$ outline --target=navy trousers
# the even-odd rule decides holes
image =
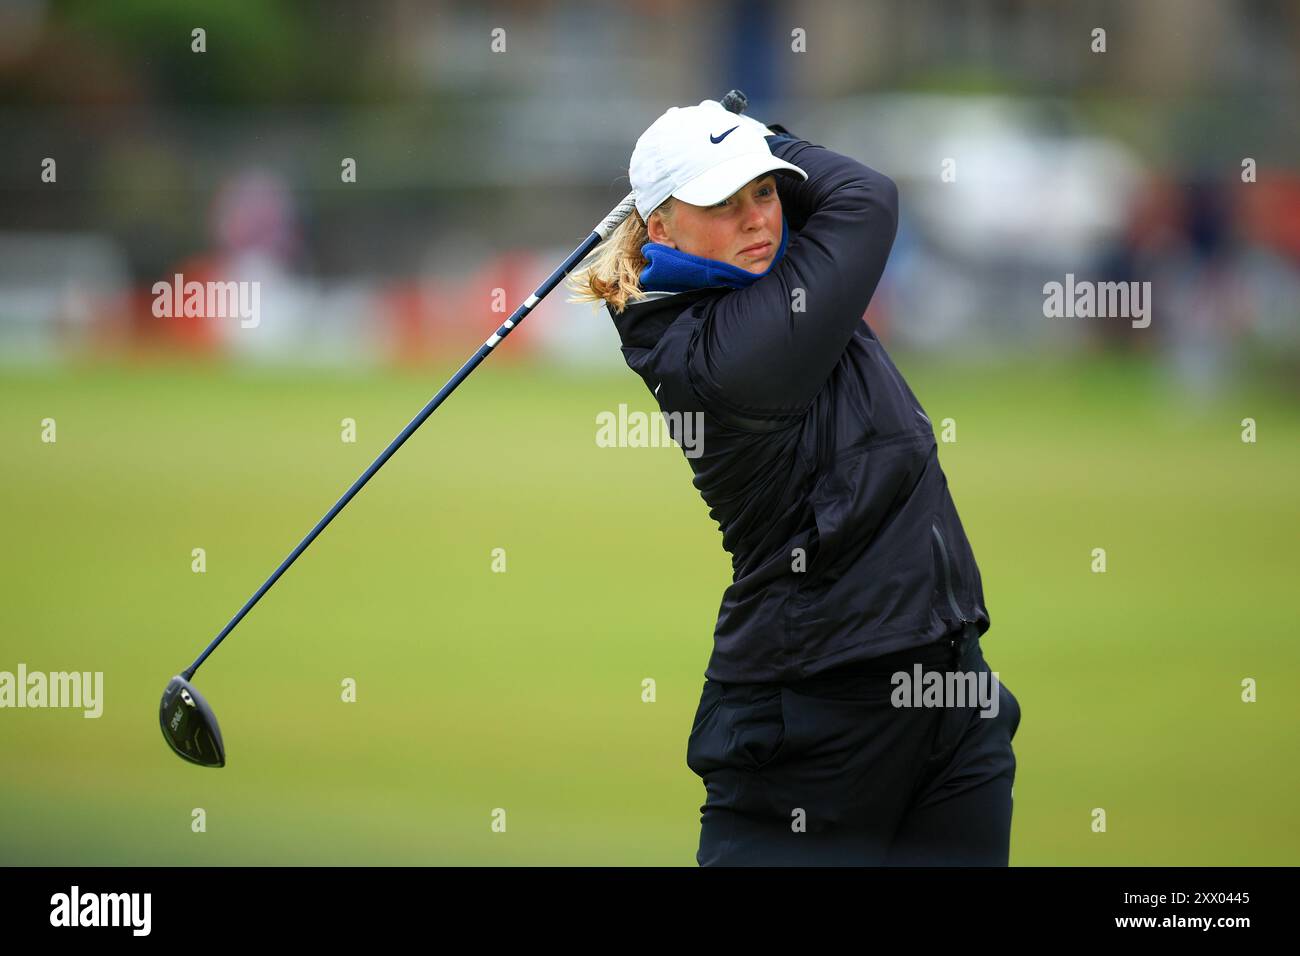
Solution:
[[[706,792],[697,862],[706,865],[1004,866],[1008,863],[1015,759],[1011,743],[1020,722],[1020,703],[1000,681],[993,680],[973,624],[967,630],[923,648],[896,653],[792,683],[732,684],[706,680],[687,748],[687,766],[704,780]],[[955,674],[985,674],[985,696],[949,693],[927,706],[900,706],[900,672],[916,685],[917,663],[923,673]],[[996,690],[996,716],[989,695]]]

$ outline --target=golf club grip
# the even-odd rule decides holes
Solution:
[[[607,215],[595,228],[593,232],[603,243],[614,231],[631,213],[635,208],[635,192],[629,192]]]
[[[724,108],[733,113],[740,114],[747,110],[748,102],[747,98],[743,92],[737,89],[733,89],[723,96],[721,103]]]

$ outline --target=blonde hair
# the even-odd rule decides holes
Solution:
[[[649,262],[642,253],[642,248],[649,240],[647,224],[634,208],[631,213],[579,268],[569,275],[566,285],[577,294],[568,302],[607,302],[620,314],[630,302],[645,298],[645,293],[640,287],[640,273]],[[663,220],[671,222],[676,200],[670,196],[650,216],[660,215]]]

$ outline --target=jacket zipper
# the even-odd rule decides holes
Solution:
[[[950,568],[947,549],[942,535],[938,528],[937,524],[932,524],[932,531],[938,543],[943,564],[944,580],[948,599],[952,609],[963,625],[972,622],[967,619],[961,611],[956,600],[952,585]]]

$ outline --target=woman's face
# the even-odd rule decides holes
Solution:
[[[722,261],[754,273],[762,273],[769,267],[782,239],[782,213],[774,173],[767,173],[753,180],[721,203],[710,206],[697,206],[674,199],[672,215],[665,220],[658,210],[652,212],[647,225],[650,240],[701,257]]]

